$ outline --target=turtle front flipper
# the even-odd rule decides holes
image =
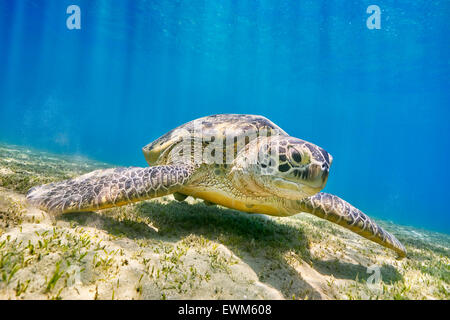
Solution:
[[[56,214],[70,212],[89,211],[125,205],[130,203],[171,194],[187,183],[194,170],[193,166],[183,165],[164,165],[144,168],[133,167],[98,170],[88,173],[76,178],[39,186],[30,189],[27,194],[28,202],[50,213]]]
[[[406,257],[406,248],[392,235],[379,226],[374,221],[361,211],[342,199],[334,195],[326,193],[317,193],[316,195],[300,200],[289,200],[289,211],[306,212],[340,225],[368,239],[393,250],[398,254],[399,258]]]

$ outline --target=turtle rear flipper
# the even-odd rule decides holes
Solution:
[[[88,211],[120,206],[139,201],[174,193],[188,181],[193,171],[193,167],[186,165],[163,165],[144,168],[133,167],[98,170],[86,174],[76,178],[35,187],[29,190],[27,194],[28,202],[50,213],[56,214],[69,212]]]
[[[326,193],[318,193],[310,197],[300,200],[290,200],[290,210],[295,210],[298,212],[306,212],[340,225],[368,239],[393,250],[398,254],[399,258],[406,257],[406,249],[395,237],[386,231],[364,213],[347,202],[334,195]]]

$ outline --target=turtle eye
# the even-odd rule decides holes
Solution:
[[[302,157],[299,151],[294,148],[290,148],[290,157],[293,162],[300,164],[302,160]]]

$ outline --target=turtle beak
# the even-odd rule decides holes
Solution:
[[[146,160],[149,165],[150,165],[156,161],[156,158],[155,160],[153,155],[152,157],[152,153],[149,152],[149,148],[150,147],[146,146],[142,148],[143,153]]]
[[[322,177],[323,185],[324,187],[326,183],[329,175],[330,166],[331,166],[333,159],[333,158],[329,153],[328,155],[328,162],[324,162],[322,165]]]
[[[325,168],[322,166],[323,170],[322,168],[322,179],[323,185],[325,185],[327,181],[329,174],[329,168],[327,164]]]
[[[325,162],[321,164],[323,165],[317,164],[310,164],[308,169],[307,176],[309,181],[310,179],[310,185],[315,188],[319,188],[321,189],[325,186],[328,176],[329,171],[329,167],[328,163]]]

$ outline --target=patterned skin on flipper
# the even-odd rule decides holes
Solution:
[[[395,251],[401,259],[406,256],[406,249],[395,237],[386,231],[364,213],[347,202],[334,195],[320,192],[310,197],[300,200],[288,201],[288,207],[293,213],[302,212],[309,213],[342,226],[356,233],[365,238],[382,245]]]
[[[97,210],[123,205],[143,200],[162,196],[175,192],[188,181],[194,169],[191,165],[179,166],[159,166],[143,168],[134,167],[99,170],[83,175],[77,178],[35,187],[29,190],[27,194],[27,200],[32,204],[48,212],[56,214],[60,213]]]

